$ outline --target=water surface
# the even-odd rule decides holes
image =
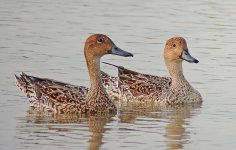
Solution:
[[[236,1],[207,0],[189,1],[185,0],[173,1],[150,0],[145,2],[140,0],[133,1],[129,0],[103,0],[99,1],[83,0],[52,1],[48,0],[41,1],[23,0],[0,0],[0,87],[0,149],[8,150],[13,149],[72,149],[192,149],[235,149],[236,125],[236,96],[235,92],[236,54],[235,50],[236,44]],[[163,49],[166,39],[175,36],[185,36],[191,54],[199,60],[200,64],[190,64],[185,61],[183,65],[185,75],[191,84],[202,94],[204,101],[202,105],[177,107],[162,109],[149,106],[127,105],[120,105],[118,114],[114,116],[102,116],[87,118],[48,116],[37,114],[32,114],[29,110],[27,98],[14,86],[14,73],[18,74],[22,71],[36,76],[53,78],[62,81],[85,86],[89,86],[89,80],[83,52],[83,45],[86,38],[93,33],[103,33],[112,38],[116,45],[135,54],[135,58],[126,58],[115,56],[105,56],[102,60],[127,67],[144,73],[168,76],[163,59]],[[117,69],[103,64],[101,69],[116,76]]]

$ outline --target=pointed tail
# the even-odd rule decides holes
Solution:
[[[104,62],[102,62],[102,63],[116,67],[121,69],[125,69],[124,68],[123,66],[118,66],[110,63]]]

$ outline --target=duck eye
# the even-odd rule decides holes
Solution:
[[[176,47],[176,44],[173,44],[173,47]]]
[[[101,38],[96,41],[99,43],[103,42],[103,38],[102,40]]]

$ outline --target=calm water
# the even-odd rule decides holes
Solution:
[[[139,0],[103,0],[99,1],[85,0],[45,0],[41,1],[25,0],[0,0],[0,119],[0,150],[21,149],[27,150],[46,149],[66,149],[70,150],[77,149],[182,149],[236,149],[236,96],[235,92],[236,76],[236,1],[208,0],[188,1],[190,0],[171,1],[151,0],[147,1]],[[116,45],[135,54],[135,58],[125,58],[114,56],[105,56],[103,60],[145,73],[168,76],[163,60],[163,48],[166,40],[173,36],[182,36],[186,38],[191,54],[200,60],[200,64],[191,64],[184,62],[184,70],[186,77],[197,90],[202,94],[204,101],[203,105],[172,108],[163,110],[149,106],[123,105],[119,107],[119,113],[115,116],[105,116],[85,118],[58,116],[51,117],[30,113],[27,98],[15,87],[13,74],[23,71],[36,76],[47,77],[75,84],[88,86],[89,82],[87,70],[83,54],[83,44],[88,35],[93,33],[103,33],[112,38]],[[101,69],[116,76],[116,69],[103,64]]]

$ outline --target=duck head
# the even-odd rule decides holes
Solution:
[[[185,39],[181,37],[175,37],[170,39],[166,42],[166,43],[164,51],[164,56],[165,60],[166,60],[179,63],[183,61],[184,60],[190,63],[198,63],[199,61],[190,55],[190,54],[188,50],[187,43]]]
[[[125,57],[133,57],[133,54],[125,51],[117,47],[110,38],[105,35],[101,34],[95,34],[90,36],[89,36],[86,41],[84,49],[84,53],[86,57],[100,58],[105,55],[108,54],[110,54],[117,55]]]

